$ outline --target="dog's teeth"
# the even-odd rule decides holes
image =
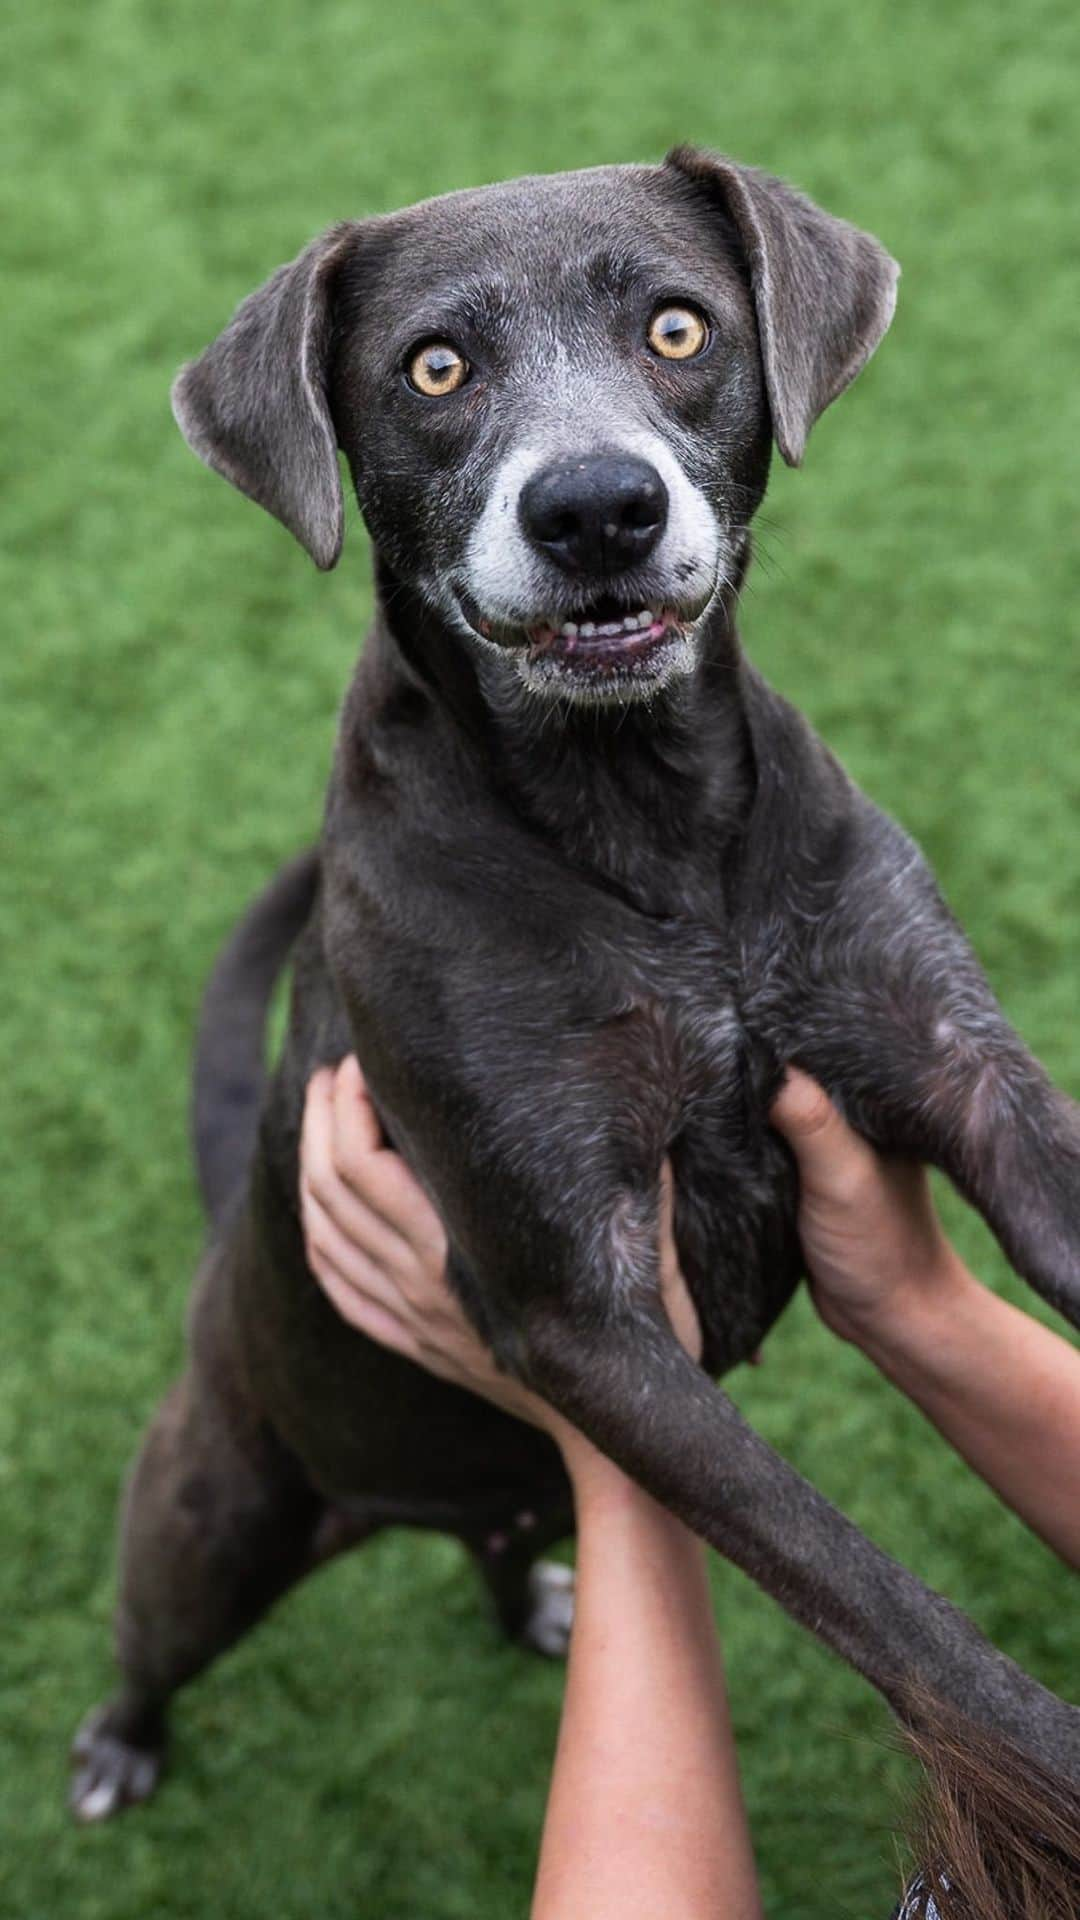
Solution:
[[[623,632],[632,633],[638,631],[638,616],[635,614],[631,614],[624,617],[621,623],[621,628]]]
[[[580,625],[579,629],[580,637],[588,639],[595,637],[597,630],[595,623],[587,622]]]
[[[561,629],[562,635],[567,638],[576,638],[580,629],[577,624],[573,622],[565,622]]]
[[[616,637],[621,631],[621,623],[615,622],[608,622],[598,626],[597,632],[602,637]]]

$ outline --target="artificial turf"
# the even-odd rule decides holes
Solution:
[[[1061,1083],[1080,1094],[1077,649],[1077,70],[1080,18],[1070,0],[852,0],[467,6],[300,0],[55,0],[8,16],[0,141],[5,274],[4,498],[0,920],[6,964],[0,1018],[5,1085],[0,1441],[0,1912],[6,1920],[181,1918],[489,1920],[524,1911],[560,1699],[560,1674],[496,1642],[458,1549],[443,1540],[394,1534],[314,1580],[180,1702],[171,1779],[152,1806],[101,1831],[76,1831],[63,1815],[66,1744],[74,1722],[108,1684],[114,1494],[141,1427],[180,1359],[184,1297],[201,1236],[185,1137],[185,1084],[193,1011],[214,946],[253,887],[316,826],[338,698],[364,630],[371,576],[355,510],[342,569],[321,579],[285,532],[198,467],[171,426],[166,395],[172,370],[221,326],[237,300],[325,223],[488,178],[659,154],[690,138],[772,167],[881,236],[904,264],[899,316],[876,362],[816,431],[803,474],[776,473],[742,625],[753,656],[928,850],[1011,1015]],[[738,1393],[758,1426],[881,1542],[971,1611],[989,1635],[1061,1692],[1075,1683],[1075,1599],[1069,1578],[870,1371],[797,1304]],[[885,1914],[896,1881],[891,1831],[902,1779],[876,1698],[727,1567],[716,1567],[716,1593],[767,1905],[786,1920]],[[986,1234],[950,1199],[947,1216],[963,1248],[995,1286],[1014,1288]]]

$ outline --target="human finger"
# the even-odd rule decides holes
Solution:
[[[320,1287],[340,1316],[352,1327],[383,1346],[414,1360],[418,1358],[417,1342],[412,1330],[385,1307],[344,1280],[327,1258],[316,1251],[309,1255],[309,1263]]]
[[[306,1183],[301,1184],[301,1214],[309,1265],[316,1255],[335,1271],[344,1285],[377,1302],[402,1319],[408,1319],[411,1312],[410,1303],[395,1274],[369,1255],[341,1225],[334,1213],[324,1206]]]
[[[794,1066],[788,1066],[782,1087],[770,1110],[770,1122],[783,1135],[795,1153],[802,1185],[838,1201],[850,1201],[863,1187],[876,1166],[876,1157],[871,1146],[850,1128],[825,1091],[813,1078]]]
[[[335,1077],[333,1105],[334,1119],[333,1162],[336,1172],[375,1220],[366,1222],[366,1242],[373,1257],[395,1262],[406,1251],[427,1266],[440,1269],[444,1266],[448,1244],[440,1216],[403,1158],[386,1146],[356,1058],[350,1055],[340,1066]],[[381,1232],[395,1236],[398,1243],[380,1239]]]
[[[378,1117],[368,1091],[358,1059],[353,1053],[342,1058],[335,1071],[333,1083],[335,1133],[343,1152],[352,1158],[360,1159],[384,1149],[385,1143]]]
[[[661,1168],[659,1209],[658,1213],[661,1296],[671,1324],[685,1350],[695,1359],[700,1358],[703,1342],[699,1319],[681,1269],[674,1233],[674,1179],[670,1160],[665,1160]]]
[[[301,1174],[310,1178],[319,1169],[329,1170],[332,1164],[334,1068],[322,1067],[313,1072],[307,1083],[301,1123],[300,1148],[300,1162]]]
[[[414,1252],[367,1195],[373,1183],[379,1198],[379,1181],[372,1182],[365,1171],[381,1160],[393,1158],[381,1149],[381,1133],[355,1058],[351,1055],[337,1069],[321,1068],[311,1076],[306,1092],[300,1144],[301,1181],[343,1233],[360,1250],[386,1270],[404,1274],[414,1262]]]

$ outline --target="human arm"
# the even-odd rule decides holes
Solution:
[[[499,1369],[465,1321],[445,1282],[446,1239],[438,1216],[400,1158],[385,1149],[355,1061],[315,1077],[309,1089],[302,1145],[301,1197],[310,1263],[321,1285],[351,1325],[550,1432],[562,1449],[574,1488],[579,1537],[576,1606],[565,1701],[532,1912],[535,1920],[657,1920],[756,1920],[761,1912],[701,1544],[548,1406]],[[669,1316],[687,1348],[698,1351],[701,1334],[678,1269],[671,1229],[670,1184],[665,1184],[661,1280]]]
[[[908,1160],[885,1160],[848,1127],[818,1084],[792,1068],[771,1115],[797,1156],[800,1181],[800,1228],[816,1308],[831,1330],[854,1344],[909,1397],[981,1477],[1067,1563],[1080,1567],[1080,1354],[1065,1340],[994,1294],[973,1276],[948,1242],[935,1212],[925,1171]]]
[[[564,1448],[574,1485],[579,1534],[576,1603],[566,1691],[532,1909],[532,1920],[693,1920],[757,1920],[762,1913],[706,1572],[705,1551],[693,1534],[583,1441],[580,1456]]]

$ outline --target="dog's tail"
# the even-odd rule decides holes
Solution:
[[[271,994],[292,945],[310,915],[319,884],[318,852],[311,848],[285,864],[247,910],[218,955],[203,995],[194,1054],[192,1101],[192,1130],[198,1182],[208,1218],[218,1226],[242,1185],[251,1163],[266,1084],[265,1029]]]
[[[911,1903],[918,1914],[937,1912],[941,1920],[1075,1920],[1080,1911],[1080,1791],[1022,1749],[980,1727],[922,1691],[912,1691],[906,1705],[904,1739],[920,1766],[922,1782],[910,1836],[911,1852],[921,1868],[923,1903]]]

